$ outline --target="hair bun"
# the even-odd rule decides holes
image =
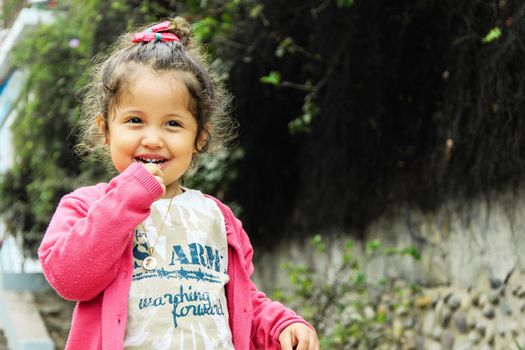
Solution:
[[[185,46],[189,45],[191,34],[191,26],[189,22],[184,18],[180,16],[178,16],[170,20],[171,23],[169,27],[169,31],[173,33],[179,37],[181,43]]]

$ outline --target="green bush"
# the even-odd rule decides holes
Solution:
[[[337,350],[342,349],[373,349],[383,344],[395,344],[400,341],[392,333],[394,314],[411,308],[411,298],[421,292],[417,285],[410,285],[406,288],[402,288],[393,280],[383,280],[377,285],[369,285],[360,259],[355,255],[353,243],[349,240],[344,243],[341,263],[336,269],[330,281],[326,280],[326,275],[317,276],[312,268],[289,262],[283,266],[289,277],[291,289],[278,288],[271,293],[273,298],[284,302],[295,309],[317,329],[321,343],[321,348]],[[414,247],[401,248],[386,247],[378,240],[372,240],[367,245],[364,259],[371,259],[375,257],[396,256],[419,260],[419,254]],[[310,242],[319,255],[326,253],[326,245],[321,235],[315,235]],[[388,304],[382,302],[381,296],[388,295],[391,300]]]

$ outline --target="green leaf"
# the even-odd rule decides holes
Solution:
[[[371,241],[367,244],[367,250],[370,252],[374,252],[378,250],[378,249],[382,247],[382,244],[380,240],[376,239],[375,239]]]
[[[337,6],[340,7],[350,7],[354,4],[354,0],[337,0]]]
[[[393,255],[398,253],[399,252],[397,248],[393,247],[387,247],[383,250],[384,254],[389,255]]]
[[[206,17],[201,20],[196,22],[192,26],[192,31],[195,37],[201,42],[209,40],[219,26],[219,21],[211,17]]]
[[[249,16],[252,18],[254,18],[258,17],[261,12],[263,11],[265,5],[259,4],[255,6],[250,10],[250,12]]]
[[[291,48],[293,43],[293,39],[289,37],[288,37],[280,41],[280,42],[275,52],[275,55],[278,57],[283,57],[286,52],[289,51],[291,52],[292,50]]]
[[[319,114],[320,110],[318,106],[314,103],[315,96],[315,92],[311,92],[305,96],[304,101],[302,108],[302,115],[293,120],[289,122],[288,127],[291,134],[306,133],[311,131],[311,125],[313,118]]]
[[[418,261],[421,259],[421,256],[419,252],[415,247],[411,246],[406,248],[405,248],[401,251],[401,255],[414,257],[413,258]]]
[[[272,85],[277,86],[279,86],[281,82],[281,74],[277,71],[272,71],[266,76],[264,76],[260,78],[260,81],[263,83]]]
[[[501,29],[498,27],[494,27],[496,28],[492,28],[489,32],[482,40],[483,43],[489,43],[501,37],[502,33]]]
[[[357,287],[361,287],[361,288],[365,286],[366,281],[366,277],[364,273],[362,272],[358,272],[355,278],[355,281],[354,281]]]
[[[326,251],[326,244],[322,241],[322,237],[320,234],[316,234],[310,241],[310,243],[317,251],[322,253]]]

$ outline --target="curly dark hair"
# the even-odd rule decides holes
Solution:
[[[176,35],[181,40],[168,42],[156,41],[132,43],[133,33],[145,31],[147,27],[140,28],[135,31],[121,35],[115,43],[107,52],[103,52],[94,59],[90,74],[91,80],[83,90],[81,116],[78,124],[80,140],[75,149],[80,155],[102,155],[102,158],[108,160],[108,153],[104,143],[105,133],[99,130],[96,121],[98,116],[102,115],[107,125],[109,115],[118,103],[117,99],[119,90],[128,84],[133,72],[140,67],[147,67],[156,72],[174,73],[179,72],[189,72],[196,79],[186,79],[184,74],[178,76],[186,86],[193,100],[194,112],[198,127],[198,131],[195,143],[198,153],[211,152],[226,147],[236,136],[236,122],[230,118],[229,111],[231,96],[224,88],[217,76],[209,69],[208,58],[205,54],[202,45],[192,39],[189,21],[181,17],[176,17],[170,20],[169,28],[165,31]],[[207,133],[205,147],[197,148],[197,143],[202,133]]]

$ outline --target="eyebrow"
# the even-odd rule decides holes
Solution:
[[[121,113],[124,114],[145,114],[145,112],[141,110],[121,110]],[[163,116],[168,117],[173,117],[171,116],[180,117],[185,117],[181,114],[175,113],[170,113]]]

